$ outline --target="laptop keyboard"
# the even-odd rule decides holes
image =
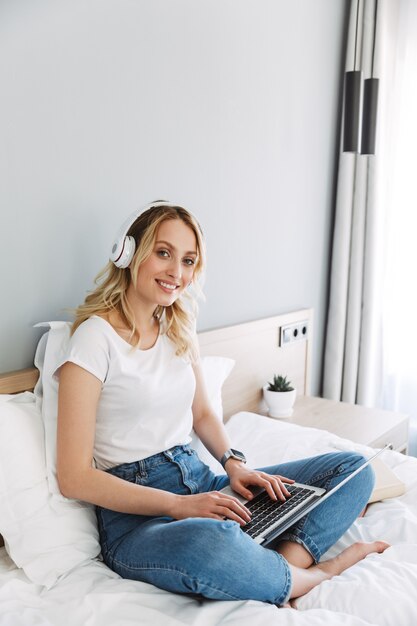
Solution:
[[[265,490],[262,492],[251,501],[245,505],[251,512],[252,516],[251,521],[240,529],[253,538],[257,537],[266,529],[292,510],[302,502],[311,496],[312,491],[304,488],[292,485],[286,485],[287,489],[291,495],[284,501],[276,501],[272,500]]]

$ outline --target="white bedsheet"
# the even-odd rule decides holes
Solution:
[[[417,460],[394,452],[383,452],[383,459],[407,485],[407,491],[402,497],[371,505],[365,517],[358,520],[326,556],[332,556],[353,542],[359,540],[386,539],[392,546],[382,555],[372,555],[337,577],[325,582],[297,601],[297,609],[279,609],[274,606],[254,601],[240,602],[201,601],[165,592],[147,584],[121,579],[99,561],[92,562],[71,572],[49,591],[30,583],[22,571],[17,569],[8,557],[4,548],[0,550],[0,626],[132,626],[137,624],[176,626],[186,624],[192,626],[246,626],[268,625],[293,626],[320,626],[324,624],[358,626],[415,626],[417,620]],[[235,447],[244,450],[252,466],[260,466],[333,450],[353,449],[368,453],[367,448],[341,439],[327,432],[301,428],[286,422],[281,422],[249,413],[240,413],[229,420],[227,427]]]

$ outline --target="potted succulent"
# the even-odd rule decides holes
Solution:
[[[296,395],[296,390],[286,376],[278,375],[274,375],[273,380],[263,387],[263,396],[268,408],[269,416],[279,418],[291,417],[293,411],[293,407]]]

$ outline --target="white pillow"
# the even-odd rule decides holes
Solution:
[[[224,382],[232,370],[235,364],[234,360],[228,357],[210,356],[206,356],[201,359],[203,374],[210,403],[219,420],[223,421],[222,387]],[[213,459],[204,446],[194,431],[192,431],[192,439],[190,445],[196,451],[203,462],[212,465]],[[221,470],[220,464],[216,469]]]
[[[233,359],[227,357],[211,356],[206,356],[201,359],[203,374],[210,403],[219,420],[223,421],[222,387],[225,381],[234,367],[235,363]]]
[[[50,492],[62,500],[66,500],[60,491],[57,479],[56,468],[56,448],[58,393],[58,382],[53,376],[58,364],[62,361],[66,353],[70,338],[71,322],[53,321],[39,324],[35,326],[49,328],[48,332],[41,337],[35,355],[34,363],[40,372],[39,380],[34,390],[38,405],[41,409],[45,432],[47,478]]]
[[[44,430],[41,415],[33,394],[27,392],[13,396],[0,395],[0,532],[4,537],[6,549],[16,565],[22,568],[31,581],[49,588],[63,575],[75,567],[99,555],[100,549],[94,506],[84,503],[58,499],[49,492],[46,476]]]

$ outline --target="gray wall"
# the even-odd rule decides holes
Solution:
[[[307,306],[315,308],[315,339],[313,391],[319,390],[326,305],[345,14],[346,0],[5,0],[0,0],[0,161],[1,243],[0,372],[31,365],[39,332],[31,327],[37,321],[69,318],[64,309],[82,301],[98,270],[106,263],[112,238],[123,220],[134,209],[156,198],[167,198],[188,206],[199,218],[206,233],[209,256],[205,303],[201,307],[199,330],[255,319]]]

